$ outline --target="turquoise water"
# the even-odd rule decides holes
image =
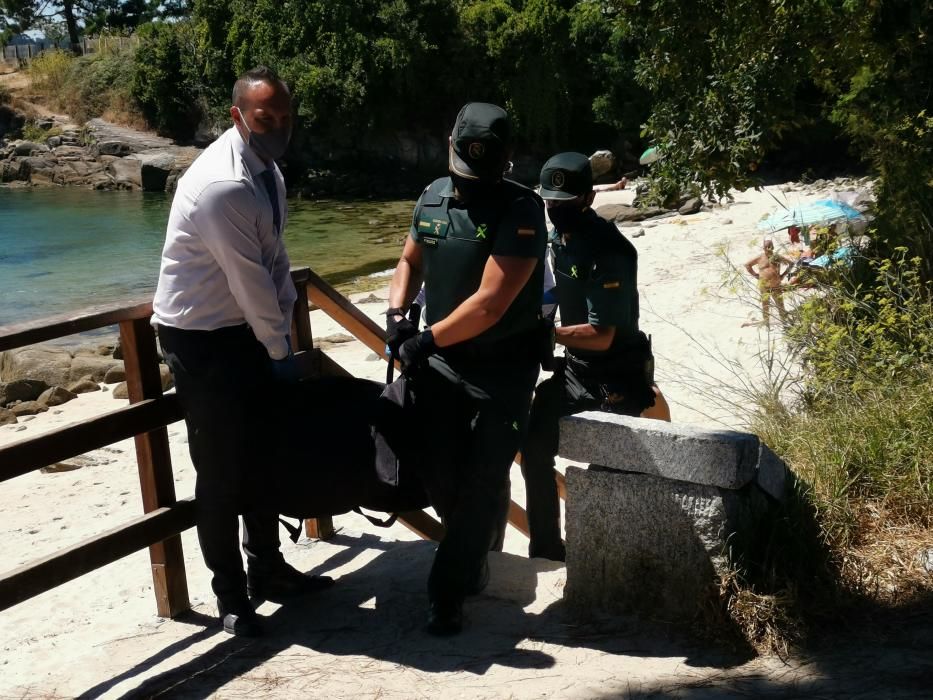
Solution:
[[[163,194],[91,191],[78,189],[40,188],[21,189],[0,187],[0,326],[71,312],[100,304],[118,304],[130,298],[144,297],[154,292],[171,196]],[[290,217],[285,240],[293,265],[307,265],[343,290],[365,287],[370,275],[395,267],[410,220],[413,201],[352,202],[334,201],[289,201]]]

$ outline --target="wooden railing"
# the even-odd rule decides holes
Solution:
[[[0,575],[0,611],[148,546],[159,616],[172,617],[190,608],[180,533],[195,524],[195,499],[176,500],[167,426],[183,418],[175,393],[163,394],[154,332],[150,324],[151,302],[141,300],[119,309],[91,309],[67,317],[50,319],[14,326],[0,327],[0,352],[118,324],[124,357],[129,405],[93,418],[0,448],[0,483],[42,467],[134,436],[144,515],[118,527]],[[346,371],[321,352],[313,348],[308,299],[330,300],[332,314],[371,348],[382,331],[306,267],[291,273],[298,290],[292,335],[297,361],[306,376],[347,375]],[[441,538],[443,526],[424,512],[402,513],[398,519],[424,538]],[[307,522],[309,535],[327,538],[334,532],[330,517]]]
[[[190,608],[180,533],[195,525],[195,499],[176,500],[167,426],[183,418],[175,393],[163,394],[155,336],[150,323],[152,301],[140,300],[122,308],[92,309],[65,317],[0,328],[0,352],[118,324],[130,401],[128,406],[0,448],[0,483],[54,463],[134,436],[144,515],[48,556],[0,574],[0,611],[147,547],[149,551],[158,615],[170,618]],[[380,356],[385,346],[384,331],[311,270],[306,268],[291,271],[298,292],[292,329],[293,349],[304,376],[352,376],[324,353],[314,348],[309,313],[309,300]],[[440,540],[445,532],[441,523],[423,511],[400,513],[398,520],[422,538]],[[330,517],[306,521],[307,535],[326,539],[335,533]],[[509,521],[527,535],[525,512],[513,502],[509,514]]]

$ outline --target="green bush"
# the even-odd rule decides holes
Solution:
[[[44,143],[48,138],[61,135],[63,131],[57,127],[49,129],[44,129],[40,127],[34,122],[29,122],[22,128],[22,139],[38,143]]]
[[[49,99],[54,103],[58,104],[67,85],[75,59],[74,54],[56,49],[44,52],[32,60],[28,67],[27,72],[34,90]]]
[[[905,246],[894,249],[894,257],[863,260],[864,272],[840,266],[830,270],[831,277],[820,293],[809,298],[798,307],[795,323],[788,330],[787,339],[798,349],[808,371],[806,400],[812,405],[826,400],[833,401],[839,392],[856,394],[924,373],[933,365],[933,306],[930,284],[922,278],[923,259],[909,256]]]
[[[68,75],[68,83],[60,92],[62,108],[77,121],[83,122],[91,118],[104,116],[121,121],[134,121],[138,111],[131,91],[134,48],[129,47],[74,59]]]
[[[160,133],[181,139],[189,139],[193,134],[200,118],[197,101],[197,95],[186,75],[186,70],[196,59],[196,53],[190,52],[191,27],[188,22],[174,23],[155,23],[142,26],[139,31],[140,42],[132,69],[131,91],[134,98],[138,103],[146,120]]]

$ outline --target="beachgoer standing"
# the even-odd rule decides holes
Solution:
[[[558,444],[558,424],[560,417],[587,410],[603,410],[636,417],[656,403],[650,340],[638,329],[637,251],[615,226],[598,216],[591,208],[594,198],[591,167],[586,155],[571,152],[558,154],[545,163],[540,175],[540,193],[547,203],[547,213],[553,225],[549,239],[561,325],[556,328],[556,341],[567,349],[553,376],[536,387],[528,434],[522,449],[522,471],[526,481],[527,509],[530,535],[529,556],[564,561],[565,553],[560,531],[560,514],[554,467]]]
[[[777,309],[781,322],[786,321],[787,314],[783,301],[782,280],[790,268],[790,261],[775,253],[773,241],[767,237],[763,242],[763,252],[746,262],[745,267],[748,273],[757,279],[763,317],[763,322],[766,328],[770,326],[770,306],[772,302]],[[782,272],[781,264],[788,265]]]
[[[196,470],[197,532],[205,563],[213,574],[212,585],[224,629],[234,635],[255,636],[263,630],[248,596],[275,599],[328,586],[331,578],[306,576],[287,564],[279,551],[278,516],[253,500],[262,487],[262,452],[270,439],[259,407],[270,388],[297,382],[298,374],[288,339],[296,293],[289,271],[289,259],[281,236],[286,220],[284,179],[275,161],[284,155],[291,135],[292,111],[289,89],[270,68],[259,67],[242,74],[234,86],[230,113],[234,124],[201,154],[179,181],[171,208],[152,316],[167,363],[174,374],[178,396],[186,420],[191,457]],[[240,513],[243,517],[243,548],[249,572],[244,573],[238,538]]]
[[[387,315],[388,344],[395,351],[414,387],[415,404],[428,457],[425,481],[430,498],[445,523],[446,534],[437,551],[428,582],[429,607],[428,632],[442,636],[461,631],[464,597],[482,590],[488,578],[487,553],[497,540],[499,515],[509,502],[508,473],[527,426],[528,411],[541,357],[542,324],[540,311],[546,237],[543,203],[532,190],[503,178],[511,150],[510,124],[506,112],[496,105],[472,102],[461,109],[449,140],[449,176],[436,180],[424,190],[416,206],[409,236],[392,280]],[[431,329],[418,333],[402,317],[424,280],[427,302],[426,319]]]

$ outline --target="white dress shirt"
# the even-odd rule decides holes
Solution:
[[[235,127],[231,127],[202,153],[178,182],[169,218],[158,283],[153,302],[153,323],[188,330],[212,330],[247,323],[273,359],[281,359],[289,353],[286,338],[290,328],[296,292],[290,276],[290,264],[280,231],[275,230],[271,202],[259,174],[268,168],[243,139]],[[280,209],[281,229],[285,227],[286,215],[284,179],[277,166],[273,165]]]

